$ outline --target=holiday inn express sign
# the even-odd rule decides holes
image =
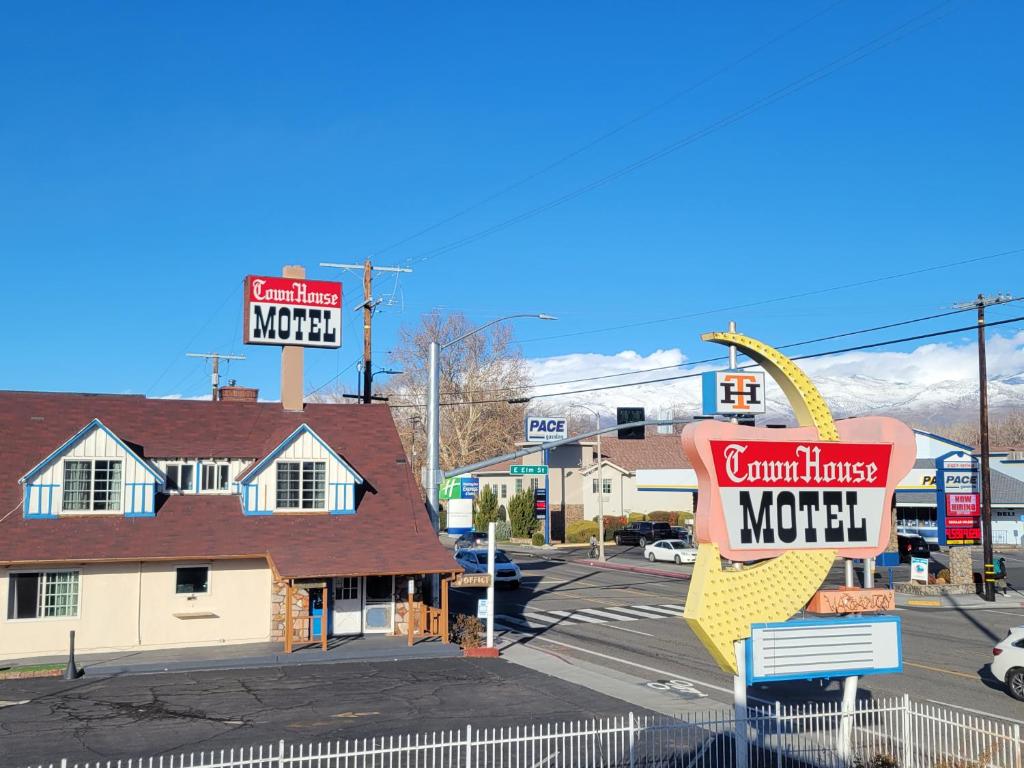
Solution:
[[[244,283],[244,344],[336,348],[341,347],[341,314],[342,286],[339,282],[318,281],[295,278],[248,275]]]

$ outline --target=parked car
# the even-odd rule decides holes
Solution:
[[[687,546],[693,546],[693,536],[691,530],[684,526],[671,526],[671,530],[674,538],[687,543]]]
[[[898,550],[901,562],[910,562],[911,558],[915,557],[920,558],[930,558],[930,547],[924,538],[920,535],[898,534]]]
[[[673,538],[671,528],[667,522],[657,522],[637,521],[629,523],[623,528],[614,533],[614,540],[617,545],[637,545],[644,547],[649,543],[660,540]]]
[[[684,542],[677,539],[667,539],[648,544],[644,549],[644,555],[650,562],[663,561],[675,562],[677,564],[696,562],[697,550],[689,546]]]
[[[993,657],[990,667],[991,674],[1005,684],[1010,695],[1019,700],[1024,700],[1024,626],[1018,626],[1010,629],[1007,636],[992,649]]]
[[[488,539],[486,532],[480,532],[473,531],[463,534],[455,541],[454,548],[457,551],[464,549],[470,549],[487,545]]]
[[[503,550],[495,550],[495,585],[505,584],[514,589],[519,588],[522,578],[521,571],[515,563],[511,561]],[[463,549],[456,552],[455,559],[464,569],[468,573],[487,573],[488,552],[486,548],[476,548],[474,549]]]

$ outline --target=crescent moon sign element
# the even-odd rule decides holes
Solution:
[[[750,636],[750,623],[788,620],[807,603],[826,577],[836,557],[836,550],[789,551],[771,560],[740,571],[723,571],[717,544],[700,543],[683,617],[724,672],[738,673],[733,643]],[[821,441],[839,441],[840,437],[831,412],[817,388],[799,367],[779,351],[751,337],[731,332],[715,332],[701,335],[702,340],[738,347],[767,371],[784,392],[801,426],[815,427]]]

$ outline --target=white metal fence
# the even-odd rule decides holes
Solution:
[[[746,743],[748,768],[801,768],[805,766],[867,768],[1023,768],[1019,726],[1014,722],[976,716],[961,710],[919,704],[907,697],[859,702],[854,713],[844,715],[837,704],[751,708],[745,723],[737,723],[731,710],[686,715],[678,718],[629,716],[552,724],[480,729],[469,726],[459,730],[368,739],[292,744],[286,743],[81,764],[60,760],[60,768],[485,768],[623,767],[737,768],[737,746]]]

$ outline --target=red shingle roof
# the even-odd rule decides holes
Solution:
[[[602,453],[605,459],[629,471],[635,471],[641,469],[682,469],[691,467],[682,449],[682,440],[680,434],[660,435],[648,431],[644,440],[620,440],[616,437],[602,437],[601,446]]]
[[[268,557],[281,577],[451,572],[461,570],[434,535],[387,406],[308,404],[303,413],[286,412],[276,403],[153,400],[133,396],[0,392],[0,563]],[[23,490],[17,479],[96,417],[143,457],[261,458],[305,422],[367,481],[355,515],[300,514],[245,517],[238,496],[189,495],[167,497],[154,518],[87,517],[40,520],[24,520],[20,506]]]

